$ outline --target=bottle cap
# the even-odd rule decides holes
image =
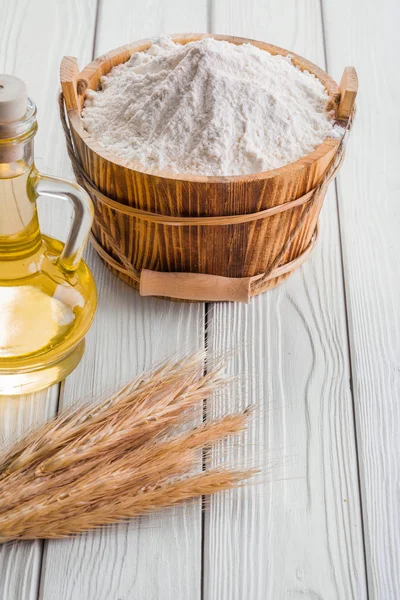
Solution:
[[[0,74],[0,123],[11,123],[23,119],[27,111],[27,104],[28,100],[27,95],[27,89],[25,83],[19,78],[9,75],[4,75]]]

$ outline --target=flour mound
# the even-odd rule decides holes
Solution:
[[[184,45],[176,44],[169,38],[161,38],[146,51],[134,54],[127,62],[112,69],[108,75],[101,78],[101,89],[97,92],[90,91],[87,95],[82,116],[84,127],[100,144],[120,157],[132,161],[132,166],[146,171],[163,170],[181,174],[224,175],[241,175],[277,168],[297,160],[311,151],[327,137],[339,135],[326,109],[329,97],[322,83],[313,75],[295,67],[290,57],[275,56],[250,44],[239,45],[207,38]]]

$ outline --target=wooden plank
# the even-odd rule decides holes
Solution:
[[[95,0],[86,0],[76,7],[67,6],[60,0],[41,0],[40,5],[23,0],[14,3],[6,0],[0,0],[0,71],[18,76],[27,83],[29,94],[38,106],[39,132],[35,141],[35,158],[38,169],[66,177],[70,172],[67,165],[64,143],[58,121],[56,96],[58,87],[58,66],[60,57],[71,48],[89,58],[93,35],[91,27],[95,19]],[[33,543],[13,544],[0,546],[0,598],[10,600],[36,599],[40,575],[42,542]],[[3,445],[18,438],[35,423],[39,423],[54,414],[57,408],[59,386],[54,386],[48,390],[34,395],[0,399],[0,440]],[[43,229],[55,236],[65,239],[68,208],[48,203],[40,203],[40,219]],[[77,30],[79,23],[82,28]]]
[[[233,456],[252,462],[267,462],[266,484],[212,498],[206,521],[204,548],[204,599],[233,600],[246,597],[256,600],[305,597],[330,599],[366,597],[363,548],[348,354],[338,226],[334,190],[330,189],[323,212],[320,241],[310,261],[280,287],[252,301],[250,306],[223,304],[213,307],[208,339],[212,353],[218,353],[230,347],[239,348],[232,361],[231,372],[243,374],[231,399],[229,408],[255,402],[258,410],[252,426],[239,446],[224,448],[214,454],[213,461],[217,463]],[[324,52],[320,6],[318,0],[280,2],[279,0],[258,1],[222,0],[212,3],[212,30],[263,40],[291,49],[324,67]],[[218,403],[213,413],[226,410],[228,406]]]
[[[90,60],[92,50],[97,0],[85,0],[81,3],[70,6],[60,0],[42,0],[35,4],[26,0],[11,3],[6,0],[0,0],[1,19],[0,24],[1,69],[5,72],[14,74],[24,79],[28,87],[28,92],[37,105],[39,130],[35,140],[35,163],[39,170],[60,177],[72,177],[72,169],[66,156],[65,143],[59,121],[57,95],[59,88],[59,68],[61,57],[69,52],[79,54],[83,60]],[[67,224],[72,213],[70,207],[61,202],[39,199],[39,212],[41,226],[43,230],[60,239],[65,239],[68,229]]]
[[[371,598],[382,600],[398,598],[400,588],[400,571],[399,567],[400,539],[399,489],[400,483],[400,407],[399,403],[400,381],[398,364],[400,353],[400,269],[398,257],[400,253],[400,220],[398,191],[400,183],[398,164],[400,145],[398,130],[399,117],[396,99],[400,92],[397,55],[400,6],[395,0],[385,0],[377,6],[370,0],[363,3],[340,0],[334,3],[323,2],[324,20],[327,33],[327,60],[333,75],[338,76],[345,64],[354,64],[358,72],[361,87],[358,112],[347,157],[338,181],[340,221],[343,244],[347,307],[349,318],[351,362],[356,414],[369,591]]]
[[[176,599],[197,598],[200,590],[201,540],[201,513],[199,503],[192,503],[185,507],[68,541],[48,543],[44,559],[41,595],[42,599],[109,600],[124,598],[155,598]],[[87,395],[91,396],[116,387],[143,370],[154,362],[171,354],[186,345],[193,348],[203,341],[203,307],[199,304],[187,305],[152,299],[144,299],[105,269],[92,251],[90,261],[100,294],[97,318],[87,338],[87,348],[81,364],[66,382],[63,397],[63,406]]]
[[[199,598],[201,586],[201,504],[197,502],[175,510],[68,541],[48,543],[44,557],[41,599],[105,600],[158,598],[182,600]],[[99,305],[96,320],[87,337],[87,348],[81,365],[68,379],[64,388],[63,406],[87,394],[93,397],[107,389],[113,389],[156,361],[170,355],[183,347],[194,348],[204,343],[204,304],[182,304],[149,298],[142,298],[105,269],[92,250],[89,254],[89,262],[97,282],[99,293]],[[158,33],[168,26],[183,31],[205,26],[206,15],[204,2],[161,2],[143,3],[130,0],[106,1],[101,4],[97,29],[95,54],[98,55],[123,43]]]
[[[42,551],[42,541],[9,544],[0,546],[0,598],[10,600],[36,599],[40,573],[40,567]],[[56,412],[58,399],[58,384],[47,390],[36,394],[21,396],[0,396],[0,449],[16,441],[35,424],[39,424]]]
[[[98,34],[96,46],[96,56],[125,44],[150,37],[174,33],[197,32],[204,32],[207,28],[207,8],[208,0],[194,0],[190,2],[183,0],[154,0],[150,3],[137,0],[102,0],[99,13]]]

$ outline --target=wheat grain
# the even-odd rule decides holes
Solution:
[[[203,401],[226,383],[219,364],[208,374],[203,374],[204,352],[199,352],[185,359],[160,365],[148,373],[140,376],[104,401],[94,405],[72,409],[49,421],[28,435],[6,453],[0,461],[0,541],[8,540],[63,537],[177,504],[185,500],[233,487],[253,475],[253,470],[217,469],[195,473],[201,468],[199,451],[228,436],[238,433],[246,426],[248,411],[199,424]]]

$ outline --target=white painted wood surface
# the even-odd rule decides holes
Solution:
[[[71,173],[66,157],[57,110],[58,73],[60,57],[72,48],[87,59],[91,56],[95,19],[95,0],[88,0],[75,4],[44,0],[34,3],[29,0],[19,0],[15,3],[8,0],[0,0],[0,71],[13,74],[22,78],[27,84],[29,93],[37,104],[40,127],[35,142],[35,154],[37,167],[42,171],[63,176]],[[5,600],[36,599],[39,586],[43,542],[0,546],[0,599]],[[18,399],[14,398],[0,398],[0,439],[3,444],[18,438],[35,423],[39,423],[56,412],[58,400],[58,385],[47,391]],[[68,213],[67,207],[41,203],[40,219],[43,229],[65,239]]]
[[[116,527],[104,532],[95,533],[68,541],[46,543],[42,569],[41,596],[42,600],[69,599],[117,600],[121,598],[162,598],[166,600],[189,598],[194,600],[200,597],[201,579],[201,503],[196,501],[178,510]],[[87,394],[96,395],[107,387],[115,388],[158,360],[169,356],[184,346],[193,349],[204,344],[204,306],[200,304],[180,304],[162,300],[143,299],[106,270],[91,251],[89,261],[99,289],[99,306],[96,320],[87,337],[87,347],[81,366],[67,379],[62,396],[62,405],[68,404]],[[99,8],[96,36],[95,55],[142,36],[156,35],[162,32],[164,18],[181,30],[188,30],[197,23],[200,28],[206,25],[206,14],[203,2],[191,2],[191,10],[185,2],[165,3],[161,1],[143,4],[123,1],[103,3]]]
[[[398,99],[400,92],[400,82],[398,65],[400,6],[395,0],[384,0],[377,5],[371,0],[362,2],[340,0],[334,3],[324,1],[324,16],[328,65],[333,75],[338,77],[344,63],[357,65],[361,89],[357,117],[348,155],[338,180],[340,220],[343,247],[346,299],[349,318],[353,384],[356,413],[367,564],[370,597],[376,600],[400,598],[400,435],[400,261],[400,219],[399,200],[400,178],[399,167],[400,148]]]
[[[212,353],[238,348],[229,369],[242,375],[228,404],[216,404],[221,412],[255,401],[258,414],[241,444],[228,447],[228,457],[267,463],[266,484],[215,497],[203,522],[199,503],[70,541],[0,546],[0,600],[198,600],[362,599],[367,597],[365,558],[370,598],[392,600],[399,595],[399,421],[398,328],[399,284],[399,212],[396,205],[397,163],[400,143],[394,132],[399,119],[396,101],[399,90],[395,49],[397,2],[384,0],[378,13],[372,0],[330,3],[325,0],[194,0],[154,0],[144,3],[137,0],[15,0],[0,0],[0,69],[24,78],[40,112],[35,161],[40,169],[63,176],[71,175],[57,114],[58,66],[63,54],[77,55],[81,66],[97,55],[127,42],[165,32],[208,30],[257,38],[290,48],[324,67],[338,80],[345,64],[356,65],[361,83],[358,118],[338,185],[339,215],[335,190],[332,186],[323,211],[320,241],[311,261],[279,288],[254,300],[250,306],[222,304],[209,307],[207,339]],[[194,347],[204,343],[205,307],[142,298],[111,275],[90,249],[87,256],[101,295],[95,324],[87,336],[87,349],[82,363],[62,387],[60,402],[62,406],[111,389],[182,346]],[[28,398],[0,399],[0,442],[10,442],[33,424],[55,413],[59,394],[57,387]],[[41,203],[42,229],[65,238],[67,210]],[[223,460],[220,447],[214,452],[213,461]],[[361,487],[359,491],[356,448],[360,465]],[[366,557],[362,546],[365,527]],[[368,81],[368,94],[362,87]]]
[[[16,600],[23,599],[36,600],[40,577],[40,568],[43,545],[40,541],[0,545],[0,600]],[[57,409],[58,395],[58,384],[41,393],[17,397],[0,397],[0,448],[4,448],[8,444],[18,440],[24,432],[54,415]]]
[[[200,588],[201,566],[201,517],[200,502],[188,504],[180,510],[167,512],[162,516],[158,515],[71,540],[47,543],[42,566],[41,599],[71,599],[116,600],[120,598],[197,598]],[[87,338],[87,350],[80,366],[66,382],[62,397],[63,405],[76,401],[84,394],[95,395],[107,388],[114,389],[156,361],[169,356],[185,344],[193,348],[203,342],[203,305],[185,305],[153,299],[149,302],[135,294],[126,286],[103,268],[98,258],[91,253],[91,266],[102,295],[99,299],[98,317]]]
[[[232,366],[233,372],[245,374],[238,385],[235,403],[256,402],[259,413],[244,441],[242,453],[250,459],[271,461],[264,486],[245,489],[212,499],[210,512],[206,517],[205,598],[239,600],[247,596],[253,600],[292,598],[366,598],[362,532],[349,372],[339,236],[335,193],[331,188],[323,210],[320,242],[311,260],[282,286],[254,300],[251,306],[224,304],[215,306],[208,339],[219,352],[229,344],[242,348]],[[265,40],[291,49],[325,68],[323,34],[319,0],[281,2],[277,0],[257,1],[226,0],[215,3],[212,19],[212,30]]]

